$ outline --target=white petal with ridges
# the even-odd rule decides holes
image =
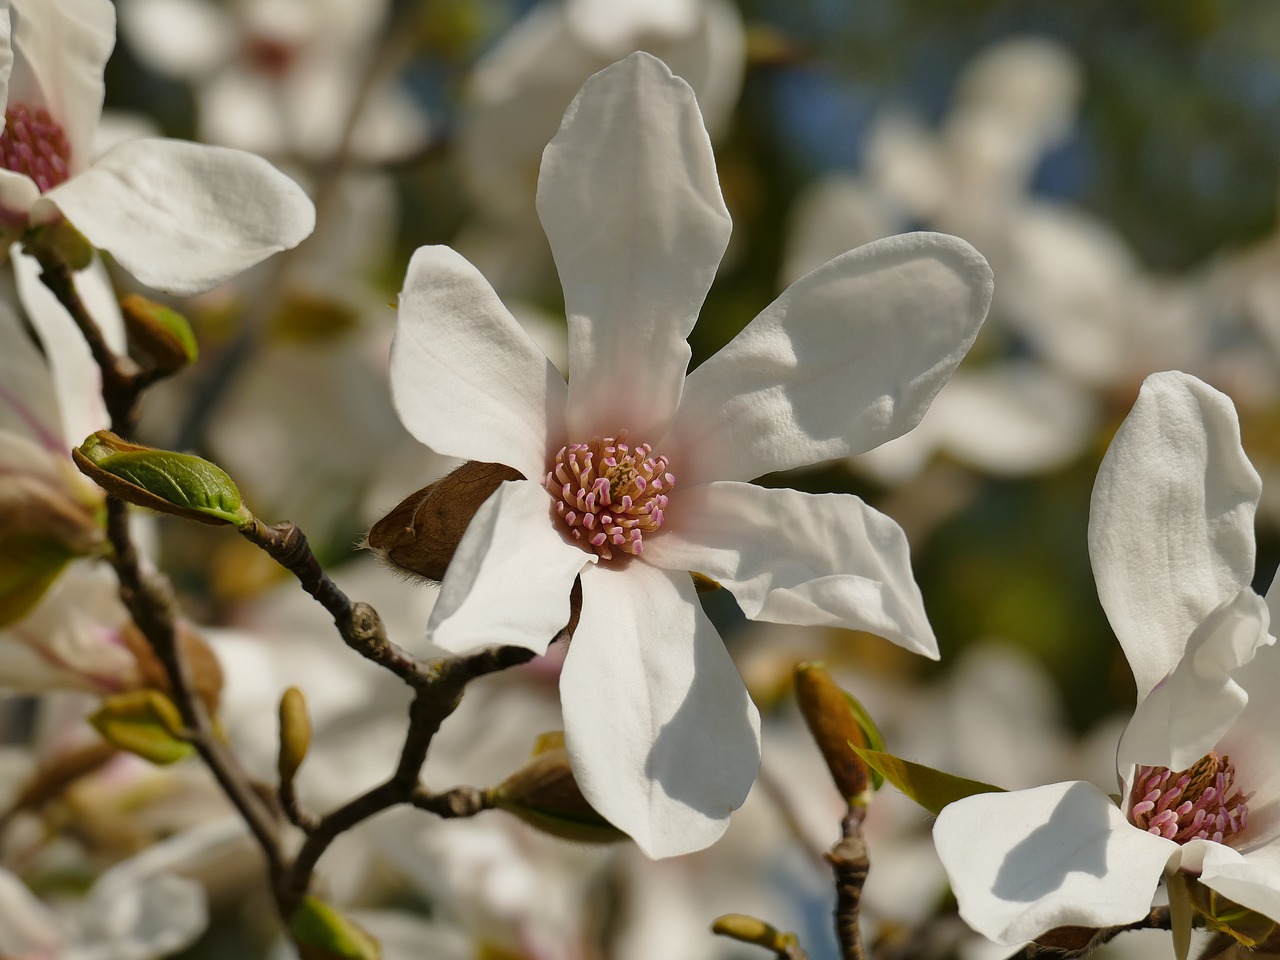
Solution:
[[[1248,695],[1248,702],[1237,721],[1216,745],[1216,752],[1221,756],[1229,756],[1237,771],[1237,779],[1243,792],[1254,794],[1248,804],[1248,826],[1238,845],[1253,857],[1255,847],[1270,844],[1280,870],[1280,780],[1280,737],[1275,736],[1280,727],[1280,645],[1273,644],[1258,650],[1252,661],[1235,678]]]
[[[38,217],[43,204],[56,206],[95,246],[109,251],[126,271],[148,286],[179,295],[189,295],[209,289],[278,252],[297,245],[314,230],[315,209],[302,188],[261,157],[235,150],[168,139],[144,139],[122,142],[105,153],[89,169],[45,194],[32,214]]]
[[[1242,449],[1236,411],[1227,397],[1188,374],[1172,372],[1149,375],[1133,408],[1120,427],[1100,467],[1092,495],[1089,529],[1090,556],[1101,603],[1132,668],[1140,700],[1177,665],[1192,631],[1217,607],[1249,585],[1255,567],[1254,515],[1262,484]]]
[[[567,749],[583,794],[598,811],[633,838],[645,853],[657,859],[705,848],[723,834],[731,813],[743,802],[759,767],[759,717],[721,640],[703,612],[690,578],[633,561],[621,569],[596,567],[583,571],[583,611],[562,671],[560,687]]]
[[[477,510],[452,559],[428,623],[427,640],[453,653],[466,653],[492,645],[515,645],[541,654],[570,618],[570,590],[581,569],[598,558],[563,539],[551,521],[551,498],[537,481],[507,481]]]
[[[1248,588],[1215,610],[1192,633],[1182,659],[1170,675],[1156,685],[1139,704],[1121,740],[1117,759],[1121,770],[1130,764],[1161,766],[1183,771],[1212,750],[1241,714],[1250,697],[1234,675],[1253,660],[1259,649],[1274,640],[1268,634],[1269,615],[1264,600]]]
[[[674,492],[660,533],[646,541],[644,560],[669,570],[694,570],[712,578],[731,591],[748,618],[788,624],[829,626],[867,631],[885,637],[912,651],[936,658],[939,651],[911,570],[908,544],[899,525],[852,495],[812,495],[788,489],[767,489],[737,482],[717,482]]]
[[[987,312],[992,292],[991,272],[984,259],[964,241],[940,234],[912,233],[877,241],[846,253],[793,284],[729,344],[690,374],[673,430],[683,457],[681,480],[752,479],[767,473],[863,452],[913,428],[969,348]]]
[[[609,436],[628,428],[635,439],[661,437],[677,406],[691,350],[686,342],[728,242],[731,225],[718,183],[711,146],[692,89],[653,56],[638,52],[588,79],[569,108],[559,132],[544,151],[536,205],[552,248],[562,283],[570,331],[570,429],[575,437]]]
[[[549,445],[563,443],[566,388],[563,378],[501,302],[495,292],[474,267],[449,247],[421,247],[412,258],[405,280],[390,361],[390,378],[394,404],[406,428],[419,440],[442,455],[509,464],[531,479],[541,480],[546,471]]]
[[[45,107],[67,136],[71,150],[69,166],[73,175],[85,169],[92,160],[92,146],[104,99],[103,72],[115,43],[115,7],[109,0],[10,0],[8,5],[12,28],[13,66],[9,81],[7,107],[22,105],[32,110]]]
[[[1135,828],[1125,820],[1118,808],[1093,785],[1082,782],[1064,782],[1016,792],[979,794],[946,806],[934,824],[934,841],[957,898],[961,915],[972,928],[1000,944],[1016,944],[1061,925],[1103,927],[1136,921],[1146,914],[1167,861],[1178,853],[1178,845]]]

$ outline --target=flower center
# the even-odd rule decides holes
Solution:
[[[594,438],[586,443],[572,443],[561,449],[545,479],[545,486],[555,500],[555,510],[570,535],[606,560],[612,559],[616,550],[636,557],[643,552],[643,535],[654,533],[661,527],[670,492],[675,482],[665,457],[654,455],[648,443],[629,447],[625,430],[616,437]]]
[[[70,146],[62,128],[43,107],[33,111],[20,104],[10,106],[5,113],[5,126],[0,138],[0,167],[28,176],[35,182],[42,194],[66,180],[69,174]]]
[[[1254,794],[1242,794],[1235,778],[1235,769],[1228,756],[1219,757],[1211,752],[1184,771],[1175,773],[1164,767],[1143,766],[1138,768],[1131,796],[1130,820],[1139,828],[1182,844],[1194,839],[1205,839],[1221,843],[1229,843],[1244,830],[1247,820],[1247,804]]]

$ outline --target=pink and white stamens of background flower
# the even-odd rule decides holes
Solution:
[[[655,858],[700,849],[718,838],[752,783],[759,763],[759,718],[685,571],[702,572],[728,589],[751,619],[865,629],[927,656],[938,656],[899,526],[852,495],[816,496],[744,483],[764,474],[864,451],[913,427],[973,341],[988,308],[993,284],[985,260],[962,240],[937,234],[907,234],[851,251],[796,282],[728,345],[685,378],[691,353],[687,340],[729,238],[730,226],[708,137],[691,88],[654,57],[638,52],[587,81],[543,156],[536,201],[564,287],[570,338],[570,383],[533,344],[475,268],[448,247],[426,247],[414,254],[405,282],[391,361],[392,398],[412,435],[441,454],[511,465],[528,479],[504,483],[475,515],[454,557],[428,626],[429,640],[455,653],[506,643],[542,652],[569,618],[569,590],[580,575],[584,604],[560,683],[567,747],[583,792],[592,804]],[[555,499],[592,491],[567,477],[553,493],[545,483],[561,451],[614,444],[624,430],[644,456],[629,468],[678,480],[638,543],[607,558],[555,509]]]

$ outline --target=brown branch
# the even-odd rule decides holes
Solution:
[[[374,607],[364,603],[353,603],[327,575],[312,552],[305,534],[292,522],[268,526],[255,518],[253,523],[240,529],[242,535],[295,575],[303,589],[317,600],[331,615],[344,642],[363,656],[389,670],[415,688],[427,682],[430,675],[430,666],[388,639],[382,622]]]
[[[835,876],[837,901],[834,913],[836,932],[843,960],[866,960],[860,929],[860,911],[862,891],[869,872],[869,858],[861,828],[865,813],[865,808],[851,806],[842,821],[842,838],[825,854]]]
[[[1150,929],[1170,930],[1172,926],[1169,906],[1153,907],[1145,917],[1133,923],[1104,928],[1095,928],[1071,926],[1055,928],[1043,934],[1014,955],[1009,960],[1045,960],[1053,958],[1084,956],[1123,933],[1131,931]]]

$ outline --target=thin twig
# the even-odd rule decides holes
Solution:
[[[866,960],[860,929],[860,910],[862,891],[869,872],[869,857],[861,829],[866,808],[851,806],[842,821],[842,836],[825,856],[835,874],[837,901],[834,913],[836,932],[843,960]]]
[[[1048,931],[1014,955],[1009,960],[1043,960],[1086,955],[1125,932],[1149,929],[1170,930],[1171,926],[1170,907],[1159,906],[1151,909],[1147,916],[1133,923],[1098,929],[1083,927],[1061,927]]]
[[[353,603],[325,572],[311,550],[307,538],[294,523],[285,523],[269,526],[256,519],[240,531],[242,535],[295,575],[303,588],[331,614],[344,642],[363,656],[389,670],[410,685],[420,686],[430,678],[430,666],[387,638],[385,628],[375,609],[366,603]]]

